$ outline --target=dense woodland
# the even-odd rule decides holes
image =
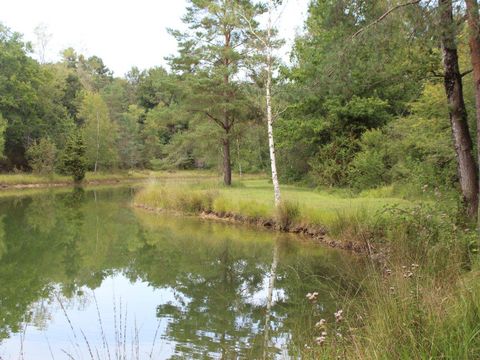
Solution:
[[[394,1],[316,0],[311,2],[303,32],[296,38],[288,67],[279,58],[273,61],[272,101],[278,172],[284,182],[304,182],[314,186],[348,187],[357,190],[393,185],[406,193],[460,189],[473,214],[477,201],[475,81],[480,74],[472,65],[478,36],[478,9],[475,1],[466,1],[474,10],[468,14],[465,2],[447,0],[398,2]],[[42,33],[37,44],[26,43],[20,34],[4,26],[0,26],[0,111],[3,158],[0,163],[4,171],[32,171],[40,173],[72,173],[78,165],[94,171],[109,171],[117,169],[183,169],[208,168],[223,171],[226,185],[231,183],[231,173],[268,172],[270,165],[265,116],[266,46],[277,49],[283,41],[274,30],[267,39],[263,20],[268,9],[266,5],[251,1],[209,1],[191,0],[183,20],[188,31],[169,30],[178,42],[178,53],[167,58],[169,67],[157,67],[141,71],[134,67],[123,77],[115,77],[99,56],[83,56],[72,48],[65,49],[57,63],[38,62],[32,55],[41,52]]]

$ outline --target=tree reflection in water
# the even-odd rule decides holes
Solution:
[[[348,289],[353,281],[343,270],[356,262],[342,253],[299,241],[293,237],[245,227],[209,222],[193,218],[145,213],[130,206],[131,190],[122,188],[87,191],[78,188],[71,191],[43,191],[39,195],[5,197],[0,200],[0,337],[0,356],[9,357],[18,356],[18,341],[25,324],[30,324],[25,339],[25,346],[29,345],[29,337],[48,340],[55,355],[70,341],[69,328],[54,294],[58,294],[76,331],[85,333],[91,348],[105,349],[104,339],[115,347],[115,333],[118,329],[118,312],[112,316],[114,300],[124,302],[122,327],[132,327],[124,335],[127,343],[140,348],[139,357],[151,353],[161,358],[276,358],[282,350],[290,357],[295,357],[300,347],[312,342],[313,312],[333,313],[335,300],[330,295],[332,285],[337,289]],[[314,309],[305,299],[305,293],[314,290],[320,292],[318,308]],[[98,301],[105,339],[99,333],[99,320],[92,291]],[[89,357],[86,341],[80,341],[78,354]]]

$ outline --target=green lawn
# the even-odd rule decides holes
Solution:
[[[363,197],[352,197],[345,193],[316,190],[296,186],[284,185],[281,188],[283,199],[287,201],[298,205],[300,209],[301,220],[306,223],[330,226],[340,218],[346,216],[374,215],[378,211],[382,209],[385,205],[398,204],[405,204],[408,202],[399,198]],[[245,187],[235,187],[231,189],[221,189],[220,193],[222,197],[229,205],[231,211],[241,213],[250,209],[263,209],[265,215],[274,216],[273,187],[267,180],[248,180],[241,182]]]
[[[136,198],[136,203],[158,208],[169,208],[180,211],[194,201],[201,202],[202,197],[211,197],[213,202],[210,206],[214,212],[229,212],[255,218],[273,218],[275,214],[272,185],[266,177],[252,176],[238,181],[230,188],[220,184],[217,178],[202,179],[198,178],[180,179],[171,178],[165,181],[158,181],[146,187]],[[283,199],[299,209],[299,215],[296,221],[304,224],[321,225],[329,227],[335,226],[339,220],[354,217],[371,218],[386,205],[401,204],[408,204],[408,201],[393,197],[381,197],[374,194],[367,196],[350,196],[347,191],[328,191],[316,190],[298,186],[284,185],[281,188]]]

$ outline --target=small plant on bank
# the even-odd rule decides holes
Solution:
[[[292,225],[298,221],[300,217],[300,208],[298,204],[293,202],[283,200],[279,205],[276,210],[276,219],[277,223],[281,230],[285,230],[289,229]]]

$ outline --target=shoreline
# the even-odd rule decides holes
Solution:
[[[356,254],[374,257],[377,252],[373,251],[369,244],[364,244],[354,241],[347,241],[335,239],[329,237],[325,228],[317,225],[312,226],[296,224],[292,224],[285,227],[280,226],[276,220],[272,219],[261,218],[257,219],[229,212],[223,213],[212,211],[203,211],[197,214],[189,214],[198,218],[210,221],[220,221],[226,223],[255,226],[256,227],[272,231],[299,235],[311,241],[333,248],[348,251]],[[134,203],[133,207],[150,212],[158,213],[167,212],[182,215],[187,215],[183,212],[173,212],[166,209],[150,207],[144,204]]]
[[[145,182],[151,180],[157,181],[175,179],[179,177],[186,180],[198,178],[199,175],[202,179],[215,178],[215,175],[211,173],[178,172],[160,171],[135,171],[132,173],[123,172],[115,173],[97,173],[89,172],[84,180],[77,184],[69,177],[56,174],[53,177],[41,176],[30,173],[25,173],[13,174],[15,173],[0,174],[0,191],[5,190],[19,189],[54,188],[75,186],[104,185],[112,185],[126,183]]]
[[[50,188],[69,187],[77,185],[81,186],[96,185],[112,185],[122,183],[126,183],[139,182],[143,181],[148,180],[148,176],[144,178],[126,179],[107,179],[89,180],[76,184],[72,181],[58,182],[32,183],[20,183],[16,184],[0,183],[0,191],[4,190],[17,189],[33,189]]]

